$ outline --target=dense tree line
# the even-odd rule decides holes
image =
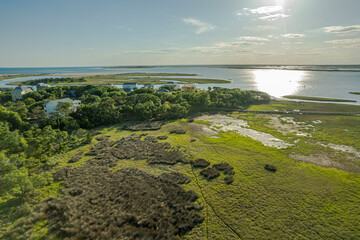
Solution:
[[[81,128],[89,129],[99,126],[113,124],[131,120],[164,120],[182,118],[192,111],[203,111],[214,108],[243,108],[255,104],[267,103],[270,99],[268,94],[256,91],[245,91],[237,89],[220,89],[204,91],[190,91],[182,92],[173,88],[168,86],[172,94],[167,93],[157,92],[153,89],[136,89],[130,93],[126,93],[121,89],[115,87],[87,85],[89,86],[67,86],[47,88],[25,94],[23,102],[14,103],[9,101],[3,105],[9,110],[17,113],[23,121],[28,118],[39,119],[39,124],[41,128],[49,125],[54,128],[68,131],[72,131]],[[82,104],[75,113],[72,113],[68,116],[55,118],[44,118],[43,103],[49,100],[61,99],[68,97],[81,100]],[[3,118],[10,117],[4,113]],[[15,125],[18,127],[18,123],[13,119]]]
[[[22,82],[20,83],[27,85],[36,85],[40,83],[44,83],[46,84],[50,83],[52,84],[61,83],[65,83],[82,82],[86,82],[85,78],[81,77],[82,78],[45,78],[38,80],[30,80]]]

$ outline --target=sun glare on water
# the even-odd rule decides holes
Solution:
[[[305,78],[306,74],[304,71],[282,70],[254,70],[252,73],[254,77],[255,85],[256,83],[257,90],[265,92],[275,97],[283,97],[281,96],[296,94],[297,91],[306,86],[302,83]]]

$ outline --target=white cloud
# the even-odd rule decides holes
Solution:
[[[252,41],[269,41],[268,39],[259,37],[245,36],[241,37],[240,36],[239,40]]]
[[[357,32],[360,31],[360,25],[354,25],[350,26],[333,26],[321,28],[325,31],[323,32],[339,34],[344,34],[353,32]]]
[[[215,26],[208,23],[203,22],[199,20],[191,18],[187,18],[183,19],[183,23],[184,21],[187,25],[188,24],[198,27],[198,31],[197,29],[196,34],[200,34],[211,30],[215,29]]]
[[[261,17],[259,18],[260,20],[273,21],[283,18],[286,18],[291,16],[286,14],[282,14],[278,13],[280,14],[275,14]]]
[[[351,39],[342,39],[336,40],[326,41],[326,43],[334,44],[343,45],[360,45],[360,38],[353,38]]]
[[[278,12],[283,11],[283,7],[281,6],[265,6],[255,9],[243,8],[241,12],[238,13],[239,16],[243,15],[258,14],[262,15],[263,14],[272,14]]]
[[[241,9],[243,10],[236,15],[240,16],[244,16],[243,15],[247,16],[253,14],[258,15],[260,20],[271,21],[277,20],[277,19],[290,17],[290,15],[284,13],[284,9],[283,7],[279,5],[274,5],[276,6],[265,6],[253,9],[245,8]]]
[[[282,11],[283,9],[283,7],[281,6],[263,6],[265,7],[261,7],[256,9],[249,9],[250,12],[256,14],[269,14]]]
[[[304,43],[302,42],[281,42],[281,44],[286,45],[295,45],[293,44],[297,45],[301,45]]]
[[[305,34],[298,34],[291,33],[287,34],[283,34],[282,37],[287,38],[295,39],[298,38],[304,38],[305,36]]]

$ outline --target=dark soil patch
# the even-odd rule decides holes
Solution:
[[[92,131],[91,136],[95,136],[101,134],[101,132],[99,131],[94,131],[96,132],[93,132]]]
[[[145,139],[147,141],[151,141],[149,142],[156,143],[158,140],[158,138],[154,136],[146,136]]]
[[[159,176],[161,180],[165,181],[169,181],[174,183],[177,184],[186,184],[190,182],[191,180],[190,178],[178,172],[172,172],[170,173],[164,173]]]
[[[115,167],[118,160],[118,159],[114,157],[110,154],[101,154],[103,155],[96,156],[96,157],[91,159],[87,161],[87,164],[96,166],[100,166]]]
[[[191,139],[190,142],[195,142],[197,140],[195,139]]]
[[[154,121],[152,122],[135,122],[129,123],[124,126],[124,129],[136,131],[145,130],[159,130],[163,124],[163,122],[159,121]]]
[[[209,162],[204,159],[197,159],[192,162],[192,166],[196,168],[205,168],[209,166],[210,164]]]
[[[126,169],[114,172],[105,167],[95,167],[87,166],[70,170],[64,184],[67,188],[63,189],[64,195],[57,199],[51,198],[43,202],[36,216],[39,221],[45,218],[49,220],[46,226],[50,235],[60,239],[178,239],[204,220],[197,212],[202,207],[193,203],[198,197],[194,191],[186,191],[179,185],[148,174],[134,168]],[[22,236],[26,237],[32,231],[32,227],[35,221],[30,221],[28,226],[21,224],[17,227],[22,230],[29,229]]]
[[[277,171],[276,167],[272,165],[266,164],[264,168],[266,170],[272,172],[276,172]]]
[[[102,141],[94,145],[90,151],[85,154],[88,155],[95,156],[102,152],[106,151],[106,149],[111,148],[115,143],[115,142],[110,140],[104,139]]]
[[[200,173],[202,175],[208,180],[210,180],[216,178],[220,176],[220,172],[214,168],[205,168],[207,169],[203,169]]]
[[[172,134],[186,134],[186,132],[183,128],[179,127],[177,127],[170,130],[171,135]]]
[[[83,154],[82,150],[81,152],[76,153],[68,162],[69,163],[73,163],[78,162],[81,158]]]
[[[224,179],[224,180],[226,184],[230,184],[234,182],[234,180],[233,176],[226,176]]]
[[[115,162],[120,159],[147,160],[149,164],[166,164],[173,165],[179,162],[183,162],[184,163],[188,162],[184,153],[177,148],[172,147],[168,142],[157,142],[157,138],[153,136],[148,136],[142,141],[139,135],[133,135],[124,137],[118,141],[114,142],[106,140],[95,145],[86,155],[96,155],[96,159],[101,163],[97,165],[106,165],[108,164],[103,164],[98,160],[103,160],[108,163],[109,159]],[[97,162],[95,161],[89,161],[93,164]]]
[[[235,173],[232,166],[225,162],[226,163],[215,164],[214,163],[213,168],[218,169],[216,170],[221,171],[226,175],[234,175]]]
[[[169,137],[166,135],[162,135],[164,136],[158,136],[157,139],[160,140],[165,140]]]
[[[101,141],[107,140],[111,137],[108,135],[104,135],[96,137],[96,140]]]

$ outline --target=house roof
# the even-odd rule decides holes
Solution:
[[[50,103],[55,104],[69,102],[69,103],[73,103],[73,100],[69,98],[63,98],[65,99],[60,99],[56,100],[48,101],[44,103],[44,106]]]
[[[28,87],[19,86],[15,88],[12,92],[15,92],[13,93],[17,92],[21,92],[26,91],[24,92],[29,92],[34,91],[32,89]]]

